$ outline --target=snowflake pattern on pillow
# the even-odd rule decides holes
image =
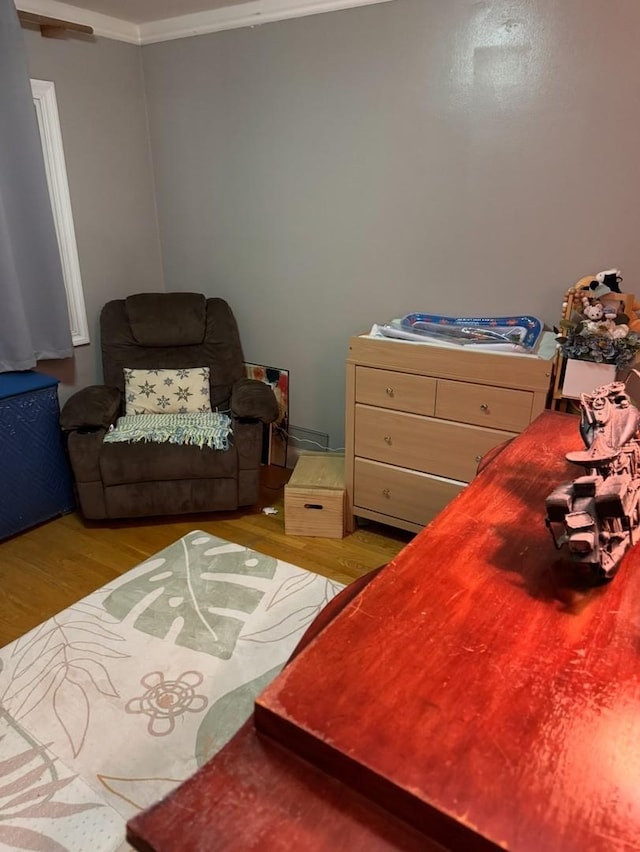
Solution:
[[[170,414],[196,412],[211,412],[209,379],[210,375],[210,367],[196,367],[176,369],[155,369],[147,370],[124,368],[125,392],[125,415],[153,414],[164,413]]]

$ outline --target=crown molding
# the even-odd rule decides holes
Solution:
[[[140,25],[141,44],[146,44],[189,37],[236,28],[250,27],[281,20],[307,16],[350,8],[387,2],[392,0],[253,0],[239,5],[157,21],[152,21]]]
[[[92,27],[95,35],[140,45],[184,38],[237,28],[252,27],[271,22],[357,7],[388,2],[393,0],[255,0],[230,7],[189,14],[141,24],[136,24],[53,0],[14,0],[16,7],[23,11],[72,21]]]

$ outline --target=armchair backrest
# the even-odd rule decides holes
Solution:
[[[233,383],[245,375],[244,359],[236,320],[227,302],[219,298],[206,299],[204,295],[193,293],[143,293],[108,302],[102,309],[100,321],[104,384],[124,390],[124,368],[143,369],[175,369],[205,366],[210,366],[211,407],[227,406]]]

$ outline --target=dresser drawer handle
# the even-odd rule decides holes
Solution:
[[[484,412],[488,412],[489,411],[489,407],[488,404],[484,403],[483,403],[481,404],[480,405],[480,410]]]
[[[384,441],[389,445],[393,444],[392,443],[392,439],[391,435],[385,435],[384,437]]]
[[[394,395],[394,389],[391,387],[386,387],[386,393],[389,397],[393,397]]]
[[[391,496],[390,489],[388,488],[384,488],[382,491],[383,496],[386,498],[390,498]]]

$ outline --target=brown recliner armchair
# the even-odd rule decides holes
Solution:
[[[92,386],[75,393],[62,408],[60,423],[68,438],[68,452],[75,480],[79,507],[87,519],[104,519],[229,510],[258,502],[263,432],[263,425],[278,419],[278,404],[272,389],[262,382],[246,378],[243,354],[236,321],[226,301],[192,293],[145,293],[107,303],[102,310],[100,320],[104,384]],[[181,369],[209,366],[211,409],[228,412],[233,424],[228,450],[184,444],[141,442],[108,444],[103,437],[124,411],[124,369]]]

